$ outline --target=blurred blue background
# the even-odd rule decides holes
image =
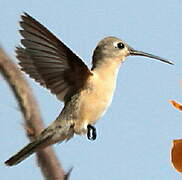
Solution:
[[[74,168],[71,175],[72,180],[86,179],[89,180],[118,180],[122,179],[129,180],[181,180],[181,175],[173,169],[170,160],[170,150],[172,146],[172,140],[178,138],[182,138],[182,118],[181,113],[171,107],[168,101],[170,99],[175,99],[182,102],[182,88],[179,83],[182,76],[182,63],[181,59],[182,45],[182,10],[182,0],[156,0],[150,1],[140,0],[134,1],[115,0],[111,1],[97,0],[87,1],[83,0],[75,1],[71,0],[53,1],[46,0],[42,1],[33,0],[29,1],[17,0],[19,1],[4,0],[0,0],[0,43],[5,49],[8,54],[17,62],[14,50],[20,41],[20,36],[18,32],[19,27],[18,23],[21,14],[25,11],[37,19],[49,29],[75,52],[90,66],[90,62],[93,50],[100,39],[110,35],[118,37],[124,40],[130,45],[136,49],[148,52],[168,59],[174,62],[175,66],[168,65],[154,60],[142,57],[128,57],[127,61],[122,65],[119,73],[115,95],[111,106],[105,115],[96,126],[98,134],[97,140],[93,142],[89,141],[85,136],[80,137],[76,136],[68,142],[53,146],[65,170],[73,166]],[[22,116],[19,110],[16,102],[4,79],[0,75],[0,115],[1,123],[0,134],[1,138],[0,149],[0,176],[2,180],[8,180],[12,179],[17,180],[38,180],[43,179],[40,172],[35,163],[35,156],[32,156],[18,166],[10,168],[5,166],[3,162],[28,142],[22,126]],[[55,119],[64,105],[46,90],[27,77],[33,89],[35,95],[40,106],[46,126]]]

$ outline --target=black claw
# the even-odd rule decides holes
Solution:
[[[87,127],[87,138],[90,140],[95,140],[97,136],[96,132],[96,128],[93,126],[89,124]]]

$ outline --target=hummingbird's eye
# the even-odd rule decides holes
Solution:
[[[122,49],[126,46],[121,42],[120,42],[118,43],[117,44],[117,48]]]

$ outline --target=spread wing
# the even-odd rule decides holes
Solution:
[[[37,21],[26,13],[21,16],[22,20],[19,25],[23,28],[19,31],[24,38],[20,41],[24,47],[19,47],[16,49],[17,57],[20,61],[20,65],[25,72],[32,78],[43,86],[46,87],[61,100],[65,101],[65,97],[70,93],[76,90],[76,91],[82,88],[84,84],[87,79],[92,73],[80,58],[76,55],[47,29]]]

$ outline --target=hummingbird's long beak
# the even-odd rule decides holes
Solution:
[[[151,54],[136,50],[132,48],[130,48],[130,55],[137,56],[143,56],[151,58],[156,59],[169,64],[174,65],[174,64],[166,59],[162,58],[158,56],[153,55]]]

